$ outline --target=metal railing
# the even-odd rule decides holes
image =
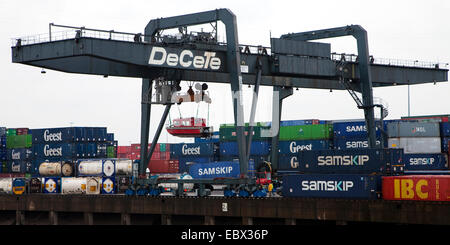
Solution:
[[[387,58],[375,58],[372,56],[369,57],[369,62],[372,64],[382,65],[399,66],[405,67],[424,68],[447,69],[448,69],[449,63],[430,62],[414,60],[391,59]],[[358,56],[354,54],[347,54],[331,53],[331,59],[335,61],[339,61],[343,60],[347,62],[351,62],[356,63],[358,62]]]
[[[161,36],[145,38],[146,36],[140,33],[135,33],[119,32],[112,30],[103,30],[80,27],[67,26],[50,23],[49,26],[49,33],[28,36],[11,39],[12,46],[18,46],[35,44],[49,42],[78,38],[83,37],[103,39],[131,42],[150,43],[164,43],[167,39],[168,36]],[[383,58],[375,58],[371,55],[369,58],[371,64],[386,65],[407,67],[424,68],[448,69],[449,64],[447,63],[429,62],[414,60],[389,59]],[[239,46],[241,53],[271,55],[271,49],[272,48],[254,45],[244,45],[240,44]],[[331,60],[336,61],[341,61],[357,63],[358,61],[358,56],[354,54],[336,53],[331,53]],[[57,31],[53,31],[52,27],[63,28],[67,30]],[[216,45],[226,45],[226,43],[217,42]],[[146,42],[145,40],[150,40],[150,42]]]

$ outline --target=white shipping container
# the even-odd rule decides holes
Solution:
[[[86,193],[86,178],[68,177],[66,177],[61,179],[61,193],[64,194],[82,194]]]
[[[117,161],[116,159],[115,170],[117,175],[132,175],[132,164],[133,164],[132,160],[126,159],[118,159]]]
[[[401,137],[399,138],[388,138],[388,148],[403,148],[405,153],[441,153],[441,137]]]
[[[101,177],[89,177],[87,178],[86,179],[86,194],[100,194],[101,189],[102,179]]]
[[[3,178],[1,179],[0,180],[0,193],[4,193],[11,194],[12,192],[12,185],[13,179],[11,178]]]
[[[109,177],[113,175],[114,175],[115,169],[115,161],[113,160],[104,160],[100,159],[98,160],[82,160],[78,162],[78,173],[81,175],[88,176],[92,176],[103,175]]]

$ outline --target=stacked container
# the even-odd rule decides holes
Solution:
[[[28,132],[28,128],[19,128],[17,129],[8,129],[6,138],[7,158],[7,163],[1,171],[5,173],[26,174],[28,175],[36,173],[36,167],[32,163],[33,155],[32,148],[32,136]]]
[[[279,145],[278,149],[279,153],[279,166],[283,166],[279,169],[283,172],[288,166],[298,164],[298,152],[303,151],[320,150],[329,149],[332,145],[330,139],[332,139],[332,125],[327,123],[326,121],[320,121],[316,119],[311,119],[309,120],[299,120],[281,121],[280,124]]]
[[[402,159],[403,153],[403,149],[382,149],[361,148],[357,149],[308,151],[302,151],[298,153],[298,165],[283,167],[293,171],[302,172],[299,174],[283,175],[283,196],[290,197],[319,197],[342,198],[353,198],[374,199],[378,198],[381,191],[381,176],[386,175],[399,174],[403,172],[403,164]]]
[[[39,169],[39,165],[45,162],[57,162],[61,163],[61,167],[66,163],[75,163],[77,159],[84,158],[107,158],[107,132],[105,127],[68,127],[66,128],[55,128],[31,129],[33,145],[34,163]]]
[[[405,153],[404,160],[405,166],[405,170],[437,170],[448,169],[447,154],[442,152],[442,140],[440,136],[440,126],[439,122],[413,121],[401,121],[388,124],[388,136],[389,134],[388,144],[390,148],[403,148]]]
[[[365,148],[369,148],[368,139],[368,135],[365,120],[357,120],[355,121],[337,121],[333,122],[334,140],[333,138],[334,149],[346,149]],[[376,131],[377,145],[381,144],[383,139],[381,131],[379,121],[376,124]],[[386,148],[387,144],[387,139],[385,138],[383,144]],[[387,123],[385,120],[383,129],[386,130]]]
[[[5,169],[6,171],[7,159],[7,154],[6,141],[7,137],[6,134],[7,130],[6,127],[0,127],[0,173],[3,173]]]
[[[189,172],[189,166],[196,163],[207,163],[219,160],[218,159],[218,145],[215,143],[181,143],[177,144],[170,144],[170,159],[179,161],[179,172],[182,173]]]

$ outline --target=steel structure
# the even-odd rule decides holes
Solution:
[[[283,99],[293,94],[293,88],[346,89],[353,93],[357,91],[362,93],[362,101],[359,105],[364,111],[369,137],[370,147],[375,147],[375,129],[372,87],[442,82],[448,80],[448,70],[439,64],[401,63],[380,62],[369,55],[367,33],[361,26],[355,25],[322,30],[282,35],[281,38],[271,38],[271,47],[239,45],[235,15],[229,9],[217,9],[211,11],[151,20],[146,26],[144,34],[129,33],[63,26],[57,26],[73,29],[64,36],[52,35],[51,28],[58,25],[50,24],[50,34],[46,36],[30,37],[15,39],[12,49],[12,62],[72,73],[142,78],[141,131],[141,161],[138,174],[145,175],[145,167],[152,154],[165,120],[173,103],[168,98],[175,92],[181,81],[198,81],[230,84],[233,95],[234,122],[237,128],[237,139],[241,169],[241,173],[246,173],[251,137],[247,140],[244,134],[243,104],[240,92],[243,84],[255,85],[255,101],[257,101],[259,86],[273,86],[274,95],[273,106],[279,108],[278,113],[273,108],[272,137],[272,159],[274,170],[277,166],[279,124]],[[358,56],[331,53],[329,44],[309,42],[313,40],[350,35],[357,39]],[[218,43],[217,39],[186,34],[187,26],[218,22],[223,22],[226,29],[226,43]],[[147,153],[149,134],[151,104],[161,104],[166,106],[151,148]],[[178,27],[183,35],[182,39],[168,39],[161,35],[161,31]],[[163,99],[155,102],[152,98],[152,86],[159,84],[164,92],[159,92]],[[253,122],[256,103],[253,103],[250,122]]]

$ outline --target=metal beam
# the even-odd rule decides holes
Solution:
[[[369,66],[369,55],[367,33],[365,29],[358,25],[351,25],[349,26],[319,30],[299,33],[282,35],[281,38],[302,41],[314,40],[328,38],[338,37],[351,35],[356,39],[357,43],[359,69],[360,77],[360,81],[363,103],[364,103],[363,107],[364,111],[368,134],[369,147],[374,148],[376,147],[376,137],[374,115],[373,96],[371,74]]]
[[[145,29],[145,41],[149,42],[160,30],[181,27],[218,21],[219,20],[223,22],[226,28],[227,46],[227,64],[232,93],[233,93],[233,106],[239,155],[241,175],[246,175],[248,167],[246,157],[246,149],[244,131],[243,108],[243,99],[241,98],[242,86],[242,78],[240,68],[240,60],[241,62],[238,38],[236,18],[234,14],[229,9],[216,9],[216,10],[165,18],[152,20],[148,23]]]

